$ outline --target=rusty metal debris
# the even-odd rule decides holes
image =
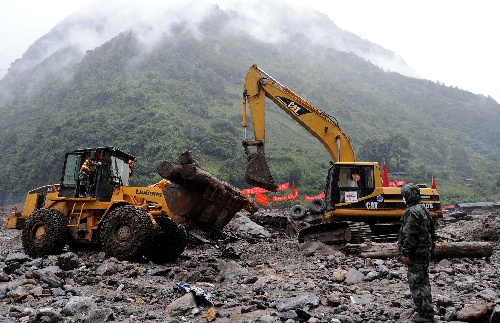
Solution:
[[[163,191],[168,207],[173,214],[172,218],[178,223],[182,224],[188,229],[221,229],[233,218],[238,211],[244,209],[251,213],[256,212],[258,208],[250,199],[239,190],[230,184],[220,180],[205,170],[197,160],[192,156],[191,152],[188,151],[181,154],[178,159],[179,164],[171,162],[165,161],[158,165],[157,170],[158,174],[169,181]]]

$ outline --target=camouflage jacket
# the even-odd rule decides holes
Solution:
[[[421,203],[416,203],[407,208],[401,220],[402,223],[399,234],[398,246],[399,252],[399,257],[405,256],[409,258],[411,263],[429,259],[435,247],[435,231],[434,224],[428,210]]]

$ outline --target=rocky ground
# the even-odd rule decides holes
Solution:
[[[226,238],[210,244],[190,245],[177,262],[164,265],[148,263],[135,263],[106,258],[101,251],[68,251],[59,256],[31,259],[23,253],[20,238],[20,231],[3,229],[5,218],[13,208],[1,208],[0,216],[0,322],[284,322],[406,322],[412,311],[412,303],[407,285],[405,267],[394,259],[365,259],[316,243],[299,246],[295,239],[285,236],[283,226],[265,224],[257,220],[268,215],[283,216],[278,212],[260,210],[255,218],[246,213],[239,214],[228,226]],[[431,262],[430,275],[438,322],[500,322],[500,266],[498,249],[500,237],[500,213],[493,211],[482,211],[469,214],[461,214],[441,220],[438,230],[440,239],[446,241],[490,241],[495,247],[492,257],[485,259],[459,258]]]

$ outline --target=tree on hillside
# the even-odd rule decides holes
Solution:
[[[384,138],[376,137],[369,138],[362,143],[360,151],[360,161],[369,161],[378,162],[381,164],[385,163],[390,170],[395,171],[403,171],[408,167],[409,161],[412,154],[409,148],[410,142],[406,136],[402,134],[392,134],[389,136]]]
[[[387,140],[386,144],[388,147],[390,157],[389,161],[392,167],[395,167],[395,171],[400,171],[407,168],[409,161],[410,157],[412,156],[411,152],[409,148],[410,144],[410,140],[402,134],[392,134]]]

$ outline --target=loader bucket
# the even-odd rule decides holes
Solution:
[[[277,190],[278,186],[274,182],[274,180],[272,176],[264,154],[257,152],[248,155],[248,162],[245,173],[245,179],[247,183],[253,186],[257,186],[273,192]]]
[[[165,161],[158,165],[157,170],[158,174],[170,182],[163,189],[163,194],[168,207],[172,214],[169,216],[176,222],[183,225],[187,230],[196,229],[222,229],[240,210],[244,209],[251,213],[256,212],[258,208],[250,199],[239,190],[228,183],[220,180],[205,170],[198,161],[191,156],[189,151],[180,156],[179,160],[180,165],[171,162]],[[188,158],[186,158],[186,154],[189,154]]]

